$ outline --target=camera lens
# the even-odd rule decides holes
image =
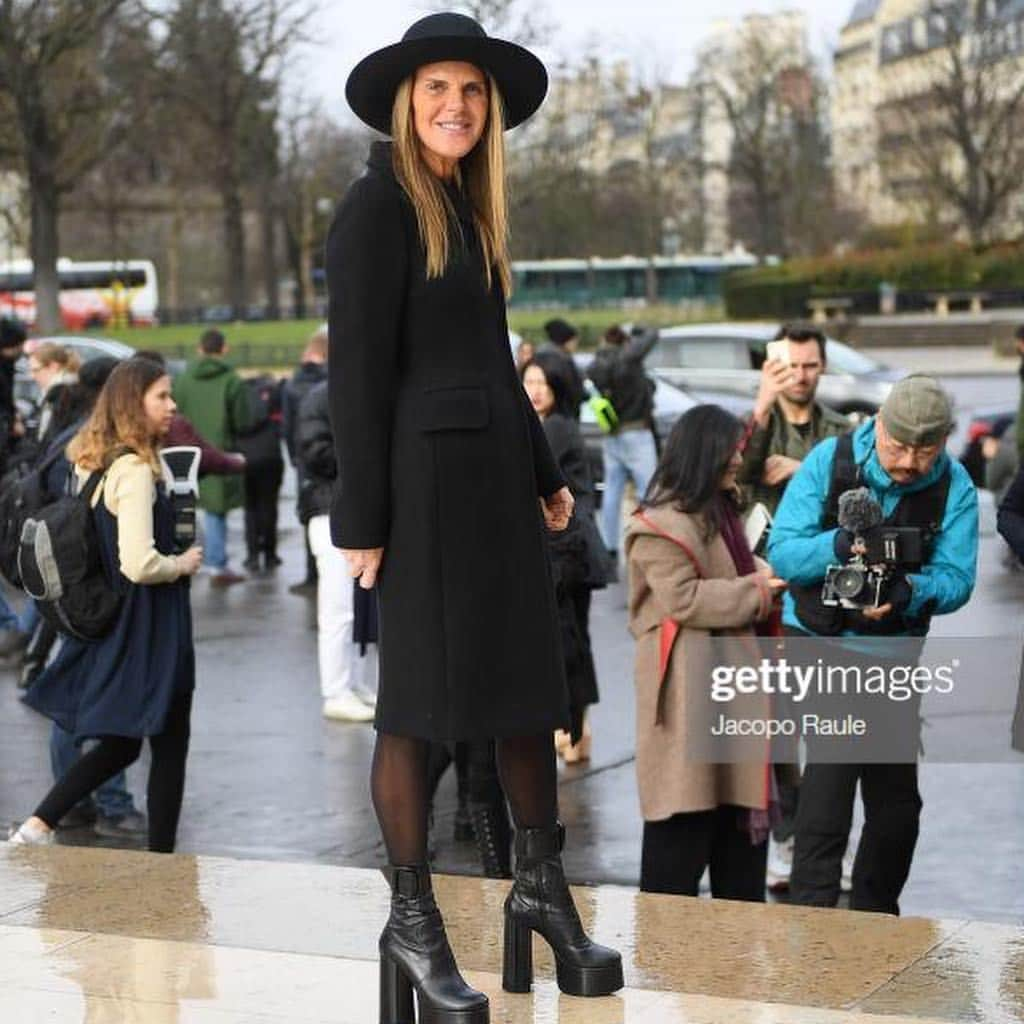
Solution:
[[[835,574],[833,586],[840,598],[849,600],[858,596],[864,587],[865,577],[864,571],[858,568],[847,567],[840,570]]]

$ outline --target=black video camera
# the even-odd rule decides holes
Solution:
[[[886,590],[891,580],[906,573],[920,570],[924,557],[923,531],[919,528],[883,525],[882,509],[865,487],[845,492],[840,496],[838,520],[840,527],[852,533],[864,551],[853,555],[842,565],[831,565],[827,569],[822,591],[822,603],[828,606],[859,610],[878,607],[886,603]]]

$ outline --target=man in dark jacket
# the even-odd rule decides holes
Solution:
[[[27,336],[24,326],[18,320],[0,317],[0,473],[15,437],[16,411],[14,399],[14,381],[15,365],[22,352]]]
[[[284,462],[281,451],[281,381],[269,375],[262,375],[245,381],[249,393],[250,427],[238,435],[237,445],[246,459],[244,512],[247,555],[244,566],[248,572],[260,571],[262,556],[264,569],[274,569],[282,563],[277,553],[278,527],[278,499],[284,472]]]
[[[316,559],[320,582],[317,591],[318,655],[324,716],[333,720],[367,722],[373,719],[377,684],[377,644],[367,644],[361,653],[354,640],[356,589],[341,551],[334,547],[330,535],[330,507],[337,474],[337,464],[328,408],[327,382],[322,382],[311,389],[301,403],[296,421],[295,450],[301,467],[299,506],[306,527],[310,547]]]
[[[788,482],[811,449],[822,439],[847,433],[853,425],[841,415],[816,401],[818,383],[826,368],[826,338],[817,329],[802,329],[786,325],[780,329],[775,340],[788,344],[789,361],[766,360],[762,368],[761,382],[749,423],[742,465],[736,479],[748,488],[751,501],[763,503],[773,516]]]
[[[327,366],[328,338],[326,325],[323,325],[309,338],[300,363],[289,380],[284,383],[282,398],[282,431],[289,458],[296,470],[298,481],[298,496],[297,515],[304,526],[308,519],[301,506],[303,493],[302,482],[302,471],[297,455],[296,437],[298,414],[302,401],[312,388],[327,378]],[[293,593],[304,595],[313,593],[317,585],[317,575],[316,560],[306,539],[306,578],[288,589]]]
[[[644,370],[644,360],[658,340],[658,331],[638,329],[627,335],[619,326],[613,326],[605,334],[604,341],[589,369],[589,377],[600,392],[611,401],[618,418],[617,430],[604,438],[604,492],[601,514],[601,526],[604,541],[614,564],[616,560],[622,523],[622,498],[627,481],[632,480],[638,498],[642,497],[656,468],[657,455],[652,422],[654,386]]]
[[[540,352],[552,352],[561,358],[561,365],[568,389],[568,401],[566,409],[578,421],[580,407],[586,396],[583,377],[573,357],[577,350],[579,338],[576,329],[564,319],[556,318],[545,323],[544,328],[548,341],[540,347]]]

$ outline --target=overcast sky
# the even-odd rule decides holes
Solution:
[[[601,45],[597,52],[610,59],[621,56],[638,65],[659,68],[671,79],[682,80],[691,65],[693,51],[716,18],[739,17],[748,12],[799,9],[807,12],[811,45],[818,54],[826,58],[853,6],[852,0],[632,0],[546,0],[548,17],[558,28],[551,48],[537,50],[548,65]],[[344,100],[344,82],[353,65],[370,51],[399,40],[407,27],[432,8],[427,0],[326,0],[316,15],[315,37],[321,44],[310,50],[290,76],[308,94],[319,98],[334,117],[351,116]]]

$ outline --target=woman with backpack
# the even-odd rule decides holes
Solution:
[[[202,551],[197,546],[175,555],[173,506],[163,488],[158,449],[176,411],[166,370],[148,359],[132,358],[114,369],[88,421],[67,448],[81,492],[91,503],[99,550],[109,588],[121,597],[116,616],[106,635],[91,644],[67,636],[53,663],[38,678],[23,699],[81,741],[91,737],[99,740],[54,786],[32,814],[11,836],[12,843],[51,844],[56,823],[81,799],[138,758],[144,737],[149,739],[152,757],[148,783],[149,849],[155,852],[173,852],[183,792],[195,667],[188,579],[201,567]]]

